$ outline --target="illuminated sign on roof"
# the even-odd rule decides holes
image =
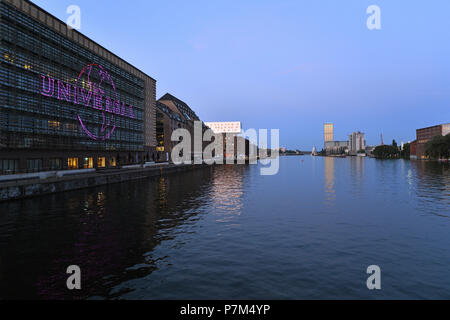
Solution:
[[[233,133],[237,134],[241,133],[241,122],[236,121],[238,122],[205,122],[205,125],[209,127],[214,133]]]

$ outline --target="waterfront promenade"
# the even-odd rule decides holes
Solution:
[[[30,179],[13,180],[0,182],[0,201],[14,200],[36,196],[85,188],[92,187],[121,182],[141,179],[194,169],[205,165],[193,165],[189,164],[177,165],[166,163],[158,163],[147,167],[135,167],[116,169],[91,171],[91,172],[68,175],[59,177],[55,174],[47,178],[43,179],[36,178]]]

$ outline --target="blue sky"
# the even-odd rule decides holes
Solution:
[[[450,18],[450,0],[421,1],[405,0],[365,0],[219,1],[88,0],[35,0],[34,2],[62,20],[67,20],[66,8],[73,3],[81,8],[81,32],[107,48],[157,80],[157,98],[168,91],[188,103],[204,121],[242,121],[244,128],[280,128],[280,144],[289,148],[311,149],[313,145],[322,147],[323,122],[335,123],[335,140],[346,140],[349,133],[358,130],[365,132],[368,145],[377,145],[382,131],[385,142],[414,140],[416,128],[450,122]],[[373,3],[381,8],[381,30],[368,30],[366,8]]]

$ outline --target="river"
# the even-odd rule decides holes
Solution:
[[[378,160],[366,158],[333,158],[302,156],[280,157],[280,172],[272,176],[260,176],[260,165],[229,165],[210,167],[161,177],[51,195],[0,204],[0,299],[356,299],[408,299],[431,298],[450,299],[450,173],[448,164],[401,160]],[[66,287],[66,267],[76,265],[81,268],[82,289],[70,291]],[[381,270],[381,290],[368,290],[366,268],[377,264]]]

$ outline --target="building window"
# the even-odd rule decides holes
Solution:
[[[78,169],[78,158],[68,158],[68,169]]]
[[[27,159],[27,171],[30,172],[37,172],[42,170],[42,159]]]
[[[106,167],[106,158],[104,157],[98,157],[98,162],[97,164],[98,168],[102,168]]]
[[[55,159],[49,159],[49,169],[52,170],[58,170],[62,169],[62,160],[58,158],[53,158]]]
[[[0,174],[8,175],[9,174],[13,174],[18,172],[18,165],[19,161],[18,160],[4,159],[0,159]]]
[[[86,169],[94,168],[93,167],[93,158],[91,157],[87,158],[84,158],[83,164],[83,168]]]
[[[112,167],[116,167],[116,159],[115,157],[111,157],[109,160],[109,166]]]
[[[59,121],[49,120],[48,121],[48,128],[53,129],[60,130],[61,128],[61,123]]]

